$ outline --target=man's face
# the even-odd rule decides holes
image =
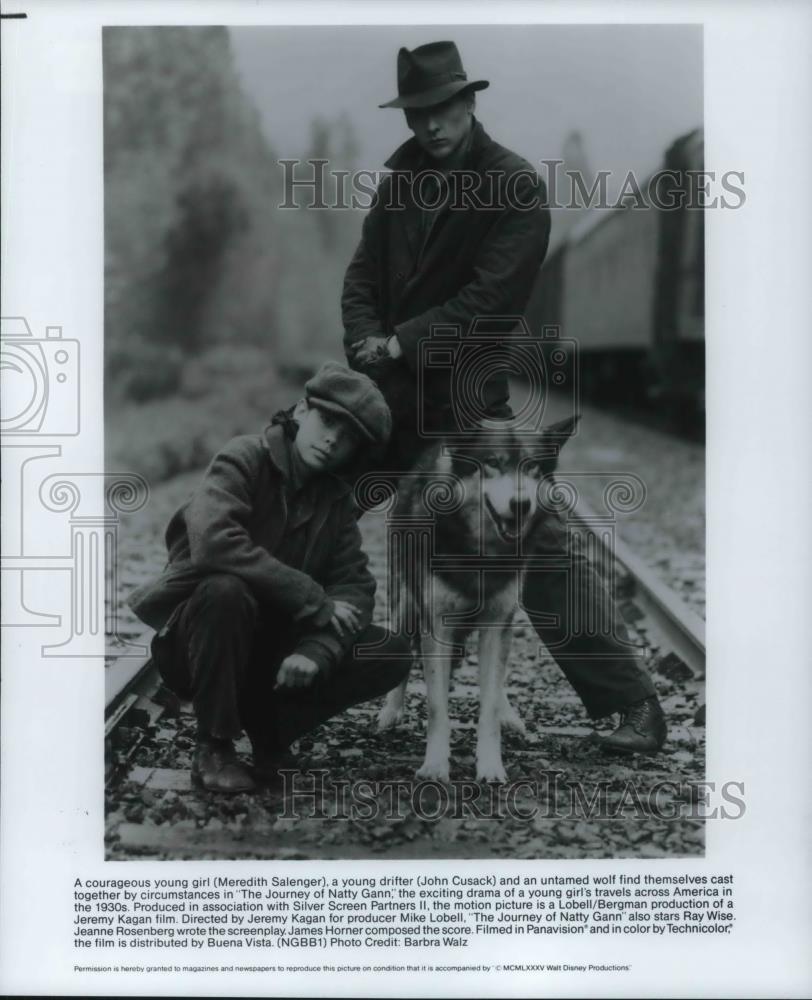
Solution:
[[[344,465],[360,446],[361,438],[359,433],[349,421],[330,411],[303,402],[298,405],[294,414],[299,426],[295,441],[295,446],[304,465],[313,472],[329,472],[334,471]]]
[[[434,160],[441,161],[452,155],[467,135],[471,126],[474,102],[470,95],[456,95],[443,103],[425,108],[405,109],[406,120],[409,127],[413,132],[421,148]]]

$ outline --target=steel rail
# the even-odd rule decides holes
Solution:
[[[700,679],[705,677],[705,622],[645,563],[620,539],[615,536],[610,544],[600,532],[594,531],[593,526],[605,522],[580,498],[573,514],[584,527],[592,533],[608,557],[612,558],[626,568],[633,585],[633,600],[654,626],[665,647],[673,651],[688,667],[695,678]]]
[[[105,669],[105,718],[109,720],[117,711],[119,707],[131,694],[146,695],[152,687],[151,681],[153,673],[149,656],[128,657],[119,655],[111,665]],[[136,644],[143,645],[149,648],[153,633],[152,629],[147,629],[136,639]],[[110,652],[111,657],[116,655]],[[157,672],[153,675],[157,678]]]
[[[112,664],[105,669],[105,726],[104,730],[105,762],[105,785],[109,786],[126,768],[145,738],[148,726],[154,725],[164,712],[164,706],[155,697],[160,687],[160,678],[157,670],[149,657],[136,657],[118,656]],[[139,637],[138,642],[149,647],[152,631],[148,630]],[[127,732],[124,745],[118,743],[118,736]]]

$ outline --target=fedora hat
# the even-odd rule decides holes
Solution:
[[[382,108],[423,108],[442,103],[463,90],[483,90],[489,86],[489,81],[484,80],[468,81],[457,47],[453,41],[439,41],[420,46],[411,51],[403,46],[398,52],[397,71],[398,97],[378,106]]]

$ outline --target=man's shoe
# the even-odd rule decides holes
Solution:
[[[230,742],[199,741],[194,752],[191,772],[193,784],[206,791],[227,794],[234,794],[255,791],[255,784],[249,773],[240,762]]]
[[[661,749],[666,739],[667,729],[664,714],[655,694],[631,705],[621,713],[620,723],[613,733],[606,737],[601,738],[600,743],[607,750],[618,753],[654,753]]]

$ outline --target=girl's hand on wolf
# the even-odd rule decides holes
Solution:
[[[274,689],[285,688],[303,688],[311,685],[319,671],[319,666],[305,655],[294,653],[284,659],[278,672]]]
[[[334,611],[330,623],[339,635],[345,634],[350,635],[359,631],[360,627],[360,610],[355,606],[348,602],[340,600],[334,600]]]

